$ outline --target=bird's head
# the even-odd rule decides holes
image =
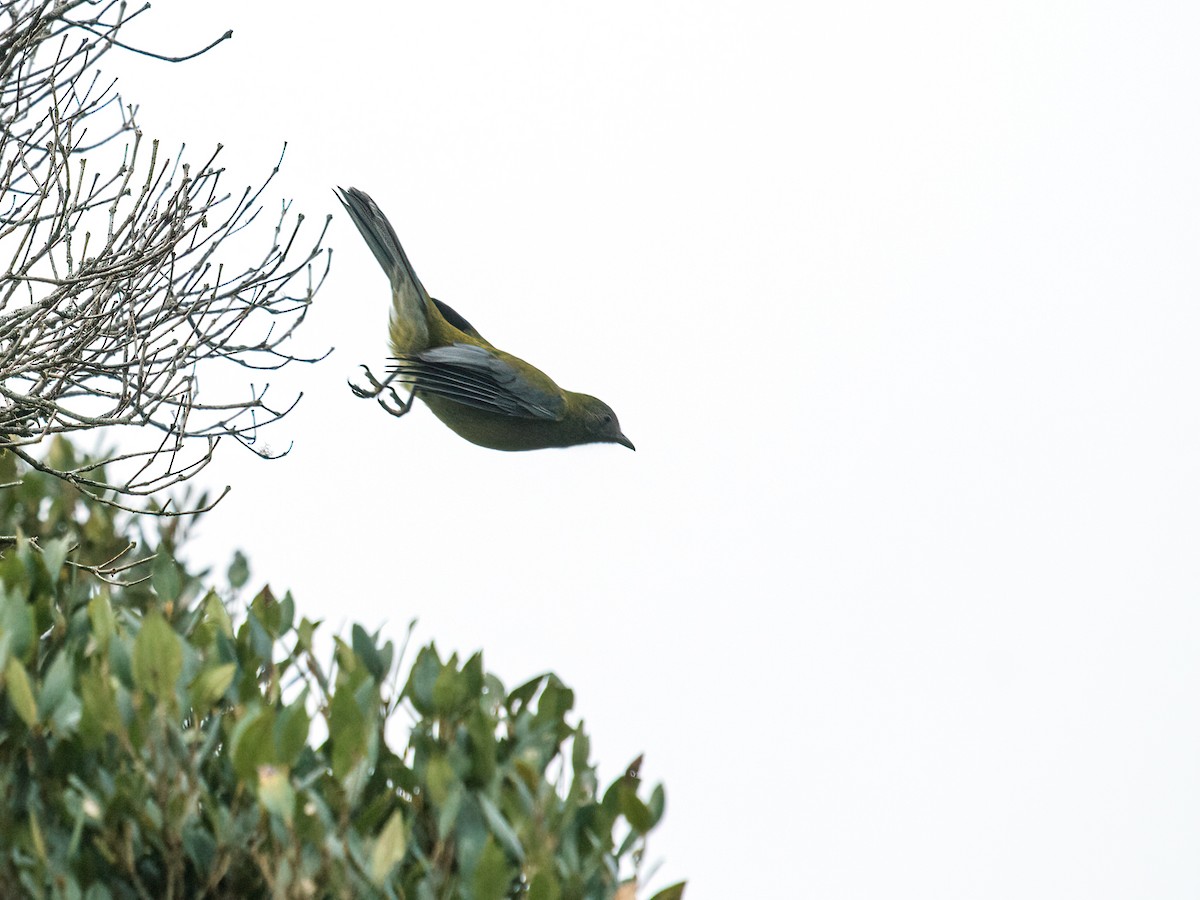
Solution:
[[[590,442],[603,442],[618,443],[632,450],[636,449],[634,445],[622,432],[615,414],[609,406],[597,398],[587,395],[578,395],[580,399],[580,421]]]

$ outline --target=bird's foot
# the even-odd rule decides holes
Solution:
[[[388,387],[387,382],[380,383],[365,364],[361,366],[369,383],[369,387],[362,387],[348,380],[348,384],[354,394],[360,398],[369,399],[375,399]]]
[[[391,403],[384,397],[376,397],[377,401],[382,408],[392,416],[399,417],[410,411],[413,401],[413,396],[411,393],[406,400],[400,398],[394,387],[388,386],[387,391],[391,399]]]
[[[383,409],[391,415],[398,417],[404,415],[412,408],[412,395],[406,400],[401,398],[394,387],[390,383],[395,375],[390,376],[382,382],[377,379],[366,365],[361,365],[368,383],[369,387],[364,387],[348,381],[348,385],[357,397],[365,399],[375,399]]]

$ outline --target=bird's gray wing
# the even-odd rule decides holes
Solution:
[[[547,386],[538,382],[546,377],[536,370],[527,374],[493,351],[483,347],[462,343],[454,344],[399,356],[394,359],[394,379],[423,393],[435,395],[483,410],[503,415],[534,419],[559,420],[565,412],[565,401],[561,393],[553,388],[552,381]]]

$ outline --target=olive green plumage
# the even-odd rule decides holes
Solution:
[[[622,433],[613,410],[593,396],[561,389],[549,376],[524,361],[493,346],[449,306],[430,297],[411,266],[392,226],[371,198],[359,189],[339,189],[338,197],[386,274],[393,290],[388,340],[394,357],[393,370],[382,383],[372,380],[374,391],[353,388],[359,396],[377,397],[394,382],[410,388],[445,425],[465,439],[480,446],[506,451],[529,450],[601,442],[618,443],[633,449],[633,444]],[[412,399],[390,410],[397,416],[407,412]]]

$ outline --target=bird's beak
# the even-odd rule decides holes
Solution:
[[[632,450],[636,451],[636,447],[634,445],[625,435],[619,434],[617,438],[615,438],[615,442],[627,447]]]

